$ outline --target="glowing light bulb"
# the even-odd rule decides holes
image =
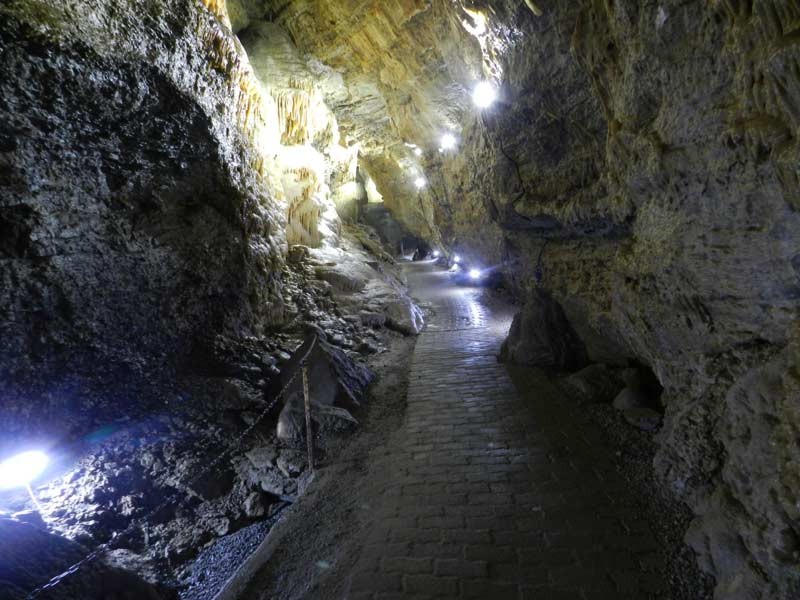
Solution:
[[[446,133],[448,134],[444,134],[441,140],[441,145],[442,149],[448,150],[454,148],[456,145],[456,138],[452,134]]]
[[[434,258],[438,258],[440,255],[440,251],[436,250],[433,251],[433,256]]]
[[[469,272],[469,277],[473,280],[477,280],[481,278],[481,271],[477,269],[471,269]]]
[[[460,256],[456,254],[453,258],[453,262],[457,264],[461,261],[461,257]]]
[[[415,186],[420,190],[425,187],[426,183],[426,180],[422,177],[418,177],[414,182]]]
[[[29,451],[15,456],[6,460],[0,464],[0,489],[8,489],[20,487],[28,487],[31,481],[40,475],[48,465],[50,459],[43,452],[35,451]]]
[[[480,108],[487,108],[495,102],[497,98],[497,92],[494,86],[490,83],[485,81],[477,84],[473,91],[473,103]]]
[[[421,156],[423,152],[421,148],[416,148],[414,151],[415,155],[417,156]]]

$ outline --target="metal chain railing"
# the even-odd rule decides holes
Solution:
[[[189,499],[185,493],[178,492],[163,501],[144,516],[131,522],[126,529],[119,533],[113,535],[112,539],[102,544],[81,560],[33,591],[28,594],[27,600],[38,598],[42,593],[55,587],[63,581],[100,557],[108,551],[112,549],[134,531],[145,528],[151,518],[166,508],[174,504],[179,507]],[[256,418],[238,437],[234,439],[233,444],[220,454],[194,477],[186,483],[186,487],[191,487],[219,465],[222,461],[241,446],[244,441],[270,412],[302,372],[307,377],[307,360],[319,339],[315,335],[310,346],[299,362],[296,371],[280,391],[267,405]],[[304,385],[304,393],[308,387]],[[311,463],[308,468],[313,469]]]

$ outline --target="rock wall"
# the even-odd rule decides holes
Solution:
[[[655,372],[662,386],[666,417],[655,467],[661,477],[698,515],[687,537],[705,568],[717,578],[719,598],[792,598],[800,594],[797,477],[797,344],[799,227],[796,129],[800,118],[796,34],[800,13],[795,3],[776,0],[664,1],[412,1],[400,3],[284,0],[250,4],[253,18],[267,16],[285,26],[300,47],[343,75],[350,101],[330,106],[365,150],[365,163],[388,207],[414,233],[458,252],[470,263],[502,268],[520,298],[534,297],[540,287],[557,301],[592,360],[611,364],[644,363]],[[499,102],[481,113],[469,106],[471,85],[485,78],[499,86]],[[439,137],[447,131],[456,137],[457,149],[439,151]],[[419,193],[410,186],[420,174],[428,185]]]
[[[238,336],[282,320],[280,288],[284,219],[274,200],[274,190],[259,173],[260,157],[251,140],[257,118],[250,89],[253,76],[234,39],[211,10],[196,0],[137,2],[110,0],[64,4],[34,0],[13,0],[0,7],[0,366],[0,389],[8,406],[3,415],[10,432],[22,422],[53,412],[54,428],[63,409],[73,411],[76,421],[95,418],[90,412],[137,400],[120,394],[120,384],[175,365],[177,356],[186,356],[197,339],[221,331]],[[16,443],[6,435],[1,444]],[[91,398],[93,389],[103,398]]]
[[[13,553],[0,556],[0,597],[21,598],[100,544],[113,541],[100,560],[114,568],[85,568],[59,585],[52,597],[104,597],[121,587],[147,598],[149,587],[123,571],[135,571],[170,597],[213,597],[231,567],[257,545],[285,506],[303,492],[307,478],[304,419],[297,419],[299,347],[312,331],[321,338],[312,369],[317,453],[322,457],[336,438],[356,427],[360,396],[371,377],[366,361],[400,336],[419,333],[423,316],[407,295],[398,269],[372,230],[355,224],[362,203],[376,194],[359,168],[359,145],[344,139],[326,100],[340,93],[335,75],[324,81],[322,66],[299,53],[285,31],[263,21],[237,36],[240,15],[220,0],[85,1],[9,0],[0,9],[0,458],[31,446],[49,453],[51,466],[34,483],[38,521],[30,528],[16,521],[32,504],[26,492],[1,490],[0,504],[16,516],[1,514],[0,547],[22,540],[45,558],[32,570]],[[223,536],[237,551],[221,550],[230,564],[203,558]],[[70,550],[50,561],[55,543]],[[294,386],[285,397],[279,392],[290,380]],[[147,524],[127,529],[134,519]]]
[[[593,362],[648,364],[663,386],[666,411],[655,467],[663,482],[683,498],[697,516],[687,538],[717,581],[719,598],[792,598],[800,595],[798,324],[800,233],[796,133],[800,116],[797,34],[800,8],[785,0],[648,1],[462,0],[227,0],[103,1],[60,4],[39,0],[11,0],[0,7],[0,305],[0,391],[14,408],[3,415],[12,424],[45,410],[85,413],[136,401],[144,392],[121,397],[117,381],[170,363],[209,331],[253,332],[284,319],[279,279],[286,230],[292,242],[324,246],[339,236],[339,218],[355,218],[371,181],[402,226],[415,235],[461,254],[467,263],[500,267],[521,299],[553,298]],[[500,99],[484,112],[471,107],[470,90],[482,78],[496,83]],[[455,149],[440,148],[445,133],[455,137]],[[228,26],[245,41],[246,53]]]
[[[791,100],[800,88],[794,69],[798,50],[786,38],[798,16],[781,2],[614,4],[542,5],[543,17],[517,15],[515,23],[525,24],[522,40],[505,58],[504,103],[466,129],[464,155],[444,166],[447,186],[475,199],[448,224],[461,244],[484,260],[503,262],[522,296],[533,295],[539,268],[542,286],[554,294],[595,360],[614,363],[632,359],[651,365],[665,389],[666,418],[655,466],[662,481],[682,497],[698,515],[686,539],[698,553],[702,565],[717,578],[720,598],[791,598],[800,591],[796,487],[797,433],[797,371],[789,347],[797,341],[798,275],[794,265],[799,246],[796,179],[784,166],[798,155],[792,135],[800,116]],[[497,236],[487,248],[488,223],[494,223]]]
[[[355,220],[366,193],[358,174],[359,145],[345,143],[324,95],[337,95],[336,81],[318,84],[315,64],[307,65],[283,30],[264,22],[242,35],[247,49],[233,32],[226,2],[193,0],[137,3],[121,0],[60,5],[42,0],[16,0],[2,5],[0,85],[0,392],[8,401],[0,449],[43,440],[50,444],[118,416],[118,406],[164,405],[160,384],[193,360],[218,333],[239,338],[284,324],[283,259],[288,244],[337,246],[342,218]]]

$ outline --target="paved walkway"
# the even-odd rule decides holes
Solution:
[[[372,478],[358,494],[369,499],[367,534],[351,576],[349,596],[352,600],[436,597],[502,599],[642,599],[663,597],[663,583],[657,574],[658,550],[646,523],[633,518],[625,485],[617,475],[595,427],[538,372],[510,370],[494,358],[510,323],[508,310],[489,308],[480,289],[457,286],[429,262],[406,267],[413,295],[436,311],[425,332],[420,336],[414,354],[407,409],[402,428],[394,434],[371,468]]]

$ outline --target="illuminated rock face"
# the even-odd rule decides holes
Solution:
[[[798,595],[798,430],[797,321],[800,242],[796,131],[800,119],[797,45],[791,40],[800,15],[793,4],[776,0],[745,2],[597,2],[447,1],[367,2],[320,0],[250,3],[252,20],[266,13],[289,30],[300,47],[343,75],[349,102],[330,103],[342,127],[363,145],[366,165],[388,207],[415,234],[456,248],[468,261],[503,266],[519,297],[531,297],[538,265],[543,288],[559,303],[592,360],[615,364],[633,359],[650,365],[664,387],[665,421],[655,466],[664,484],[677,491],[698,515],[688,538],[718,582],[718,595],[725,598],[792,597]],[[469,103],[470,86],[485,77],[500,84],[500,100],[480,116]],[[439,137],[454,130],[457,150],[439,154]],[[428,185],[422,194],[412,189],[414,166],[424,172]],[[419,145],[426,152],[417,158],[408,143]]]
[[[256,118],[251,74],[239,58],[235,41],[201,3],[187,0],[141,4],[111,0],[66,8],[59,3],[19,0],[0,6],[2,44],[0,126],[2,153],[0,172],[0,305],[3,311],[0,339],[0,379],[7,383],[15,371],[44,370],[73,362],[80,347],[93,359],[139,368],[156,365],[208,330],[251,331],[283,319],[277,274],[282,266],[281,248],[285,243],[283,217],[274,199],[274,189],[258,174],[260,159],[250,139]],[[129,347],[134,339],[136,350],[126,354],[115,349]]]
[[[241,330],[281,321],[277,274],[285,241],[324,246],[337,238],[339,221],[353,217],[373,181],[386,206],[414,235],[458,251],[467,261],[502,267],[519,299],[538,299],[535,281],[555,301],[591,360],[618,365],[633,360],[649,365],[664,388],[665,417],[655,469],[698,515],[687,537],[717,581],[719,598],[797,598],[800,531],[798,324],[800,233],[796,132],[800,119],[796,32],[800,11],[782,0],[683,2],[498,0],[233,0],[208,2],[211,13],[193,0],[142,3],[102,0],[81,14],[33,0],[17,0],[0,5],[3,77],[0,81],[0,294],[2,355],[31,358],[0,361],[0,372],[45,365],[87,340],[104,357],[123,339],[137,338],[150,357],[165,353],[210,324]],[[481,113],[471,105],[471,87],[484,78],[499,84],[499,101]],[[239,33],[249,58],[244,55],[221,21]],[[456,148],[438,152],[445,133],[455,136]],[[412,182],[422,175],[428,183],[422,192]]]

